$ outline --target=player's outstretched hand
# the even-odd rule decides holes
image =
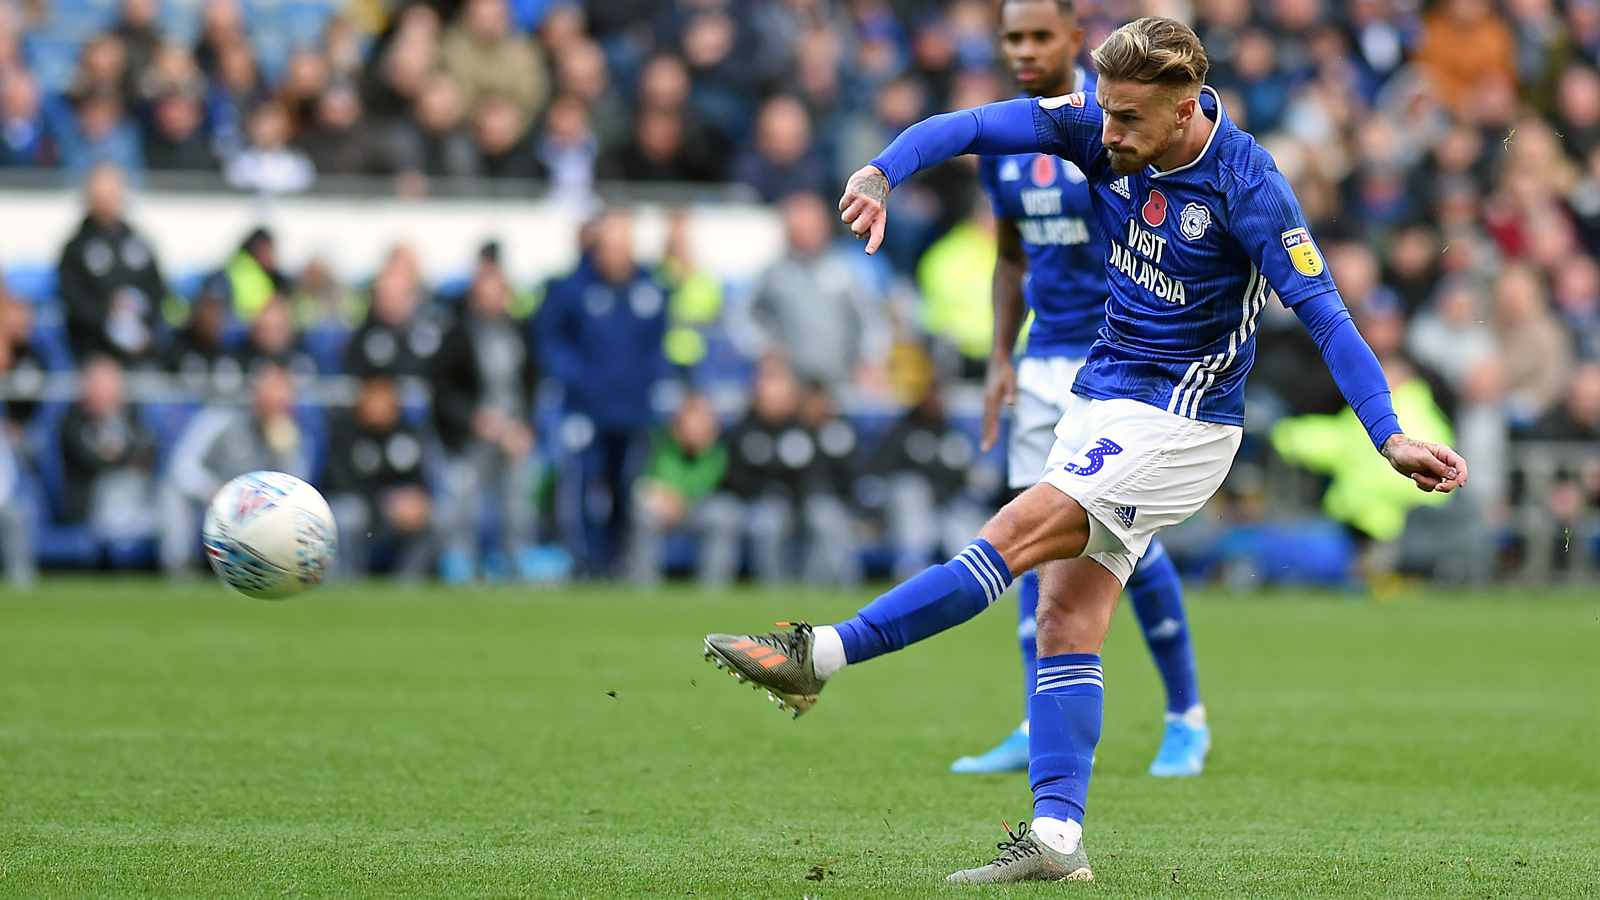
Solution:
[[[1444,445],[1415,441],[1402,434],[1395,434],[1386,441],[1382,451],[1395,470],[1412,479],[1420,490],[1448,493],[1465,484],[1468,477],[1467,463],[1459,454]]]
[[[842,221],[848,225],[857,238],[867,240],[866,253],[871,254],[876,252],[884,237],[887,214],[886,204],[890,186],[884,173],[874,166],[868,165],[855,172],[848,180],[846,190],[839,203]]]
[[[1017,378],[1014,366],[1009,358],[996,355],[990,358],[986,371],[981,447],[982,452],[988,453],[998,442],[1001,407],[1015,404],[1017,389]]]

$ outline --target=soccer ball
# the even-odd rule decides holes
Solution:
[[[221,578],[245,596],[261,599],[281,599],[293,596],[321,582],[332,562],[337,548],[337,529],[328,503],[314,487],[289,474],[273,471],[256,471],[234,478],[219,490],[206,511],[202,533],[206,555]]]

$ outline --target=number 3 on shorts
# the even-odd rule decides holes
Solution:
[[[1081,456],[1087,460],[1086,464],[1080,465],[1076,462],[1070,462],[1063,467],[1064,471],[1070,474],[1081,476],[1092,476],[1099,472],[1104,465],[1104,457],[1122,453],[1123,449],[1120,445],[1104,437],[1096,440],[1094,445],[1083,452]]]

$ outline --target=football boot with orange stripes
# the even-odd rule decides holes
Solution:
[[[739,683],[752,682],[756,690],[766,689],[770,700],[776,701],[779,709],[791,711],[794,719],[814,706],[825,682],[816,675],[813,663],[814,634],[812,627],[803,622],[792,624],[793,630],[757,635],[712,634],[705,638],[705,657],[719,668],[725,667]],[[783,627],[792,623],[777,623]]]

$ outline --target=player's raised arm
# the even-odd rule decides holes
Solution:
[[[956,156],[972,153],[996,155],[1041,151],[1063,156],[1086,167],[1086,149],[1099,139],[1098,107],[1088,116],[1084,93],[1060,98],[1010,100],[935,116],[907,128],[884,152],[850,177],[840,202],[841,218],[857,237],[868,240],[867,253],[874,253],[881,243],[886,221],[886,199],[890,190],[915,173]],[[1051,115],[1048,110],[1071,110],[1076,115]]]
[[[1466,483],[1467,463],[1449,447],[1410,440],[1404,435],[1393,409],[1389,387],[1381,365],[1359,332],[1337,291],[1306,226],[1299,205],[1281,174],[1272,168],[1261,174],[1259,182],[1239,185],[1238,202],[1232,211],[1235,235],[1285,305],[1294,311],[1315,341],[1339,389],[1378,449],[1398,472],[1412,479],[1421,490],[1447,493]]]

